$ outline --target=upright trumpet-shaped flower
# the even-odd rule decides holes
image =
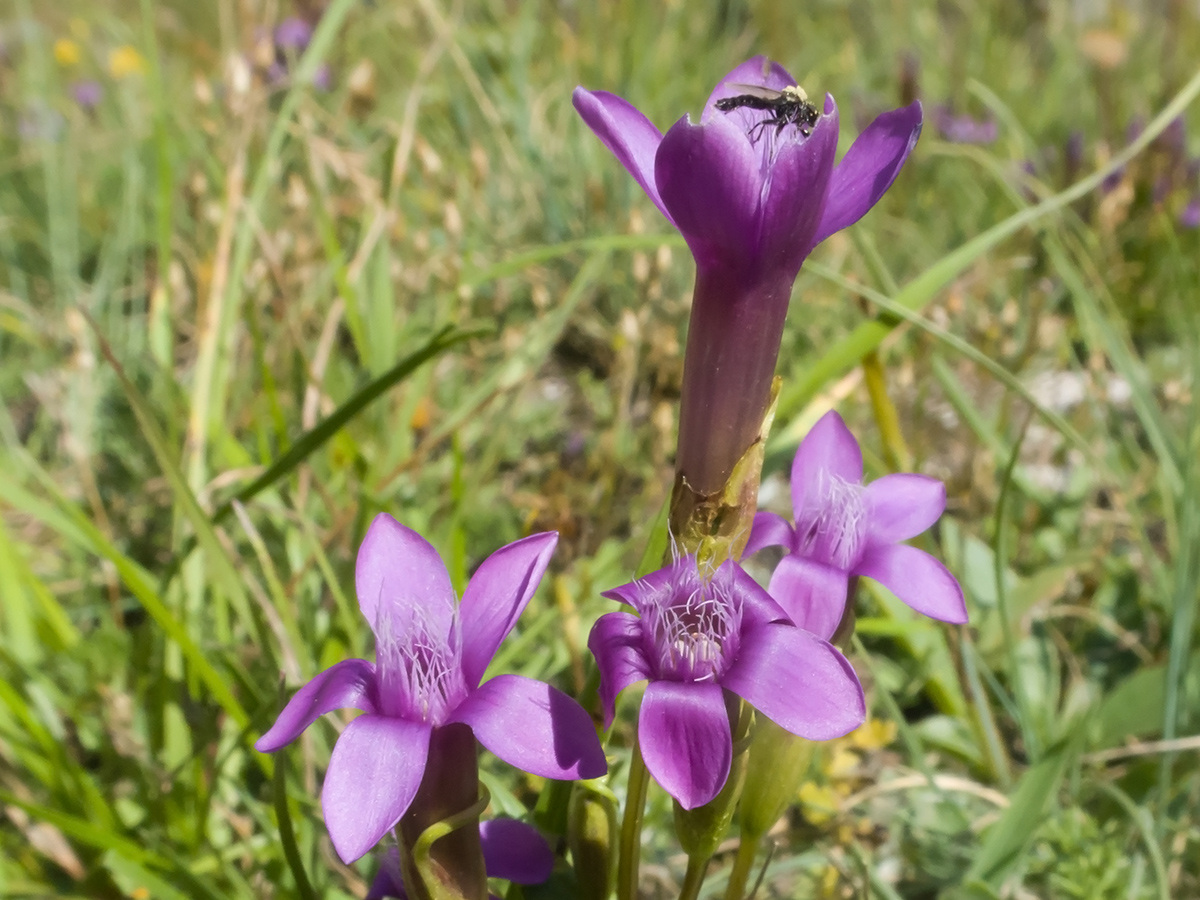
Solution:
[[[773,574],[768,590],[797,624],[825,638],[832,636],[844,612],[850,577],[862,575],[880,582],[913,609],[937,619],[957,623],[968,621],[961,587],[942,563],[920,549],[900,543],[925,531],[938,519],[945,507],[945,486],[934,478],[908,473],[890,474],[863,486],[863,464],[859,444],[836,411],[830,411],[806,434],[794,458],[790,481],[795,526],[774,513],[758,512],[745,553],[780,544],[789,550]]]
[[[559,779],[593,778],[606,772],[605,760],[589,716],[575,701],[545,683],[508,673],[480,683],[487,665],[535,591],[558,541],[555,533],[536,534],[497,550],[476,570],[459,605],[440,556],[423,538],[384,513],[375,518],[360,548],[356,568],[358,604],[376,636],[376,662],[348,659],[318,674],[292,697],[270,730],[255,743],[259,751],[272,752],[292,741],[319,716],[342,707],[364,711],[340,735],[330,761],[321,798],[324,816],[335,849],[346,863],[363,855],[404,816],[422,784],[431,747],[454,741],[455,730],[467,725],[478,741],[509,764],[543,777]]]
[[[732,758],[732,738],[728,702],[735,693],[789,732],[815,741],[842,736],[860,725],[864,717],[863,691],[848,661],[831,644],[791,624],[771,597],[732,560],[727,560],[713,574],[701,574],[694,556],[687,556],[645,577],[607,592],[603,595],[633,607],[639,615],[618,611],[600,616],[587,642],[599,665],[606,725],[611,724],[617,695],[630,684],[649,679],[639,715],[638,737],[648,772],[687,810],[710,802],[726,783]]]
[[[613,94],[576,88],[573,103],[585,122],[616,156],[669,221],[682,232],[695,258],[697,273],[685,360],[677,471],[699,495],[723,489],[735,465],[758,436],[766,409],[792,286],[805,258],[823,239],[859,220],[890,187],[918,138],[923,118],[919,103],[878,116],[835,167],[839,122],[834,99],[827,94],[812,126],[765,124],[774,111],[741,106],[724,112],[716,107],[719,100],[745,94],[747,86],[782,91],[796,82],[782,67],[758,56],[735,68],[714,89],[697,123],[684,115],[664,136],[639,110]]]

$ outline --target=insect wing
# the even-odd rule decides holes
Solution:
[[[761,99],[774,101],[784,97],[784,92],[759,85],[733,83],[725,86],[731,90],[735,90],[741,93]]]

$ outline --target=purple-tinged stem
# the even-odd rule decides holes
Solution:
[[[426,829],[468,809],[477,803],[479,787],[476,741],[470,728],[463,724],[451,724],[434,729],[430,740],[428,762],[420,788],[398,829],[402,844],[402,871],[406,888],[412,900],[432,900],[450,897],[460,900],[483,900],[488,896],[486,873],[479,834],[478,817],[437,840],[432,846],[428,872],[418,871],[413,858],[414,847]],[[426,885],[424,877],[436,879],[437,885]]]

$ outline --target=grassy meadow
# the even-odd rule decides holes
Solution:
[[[784,379],[760,504],[787,512],[786,472],[798,440],[833,405],[861,438],[869,476],[918,470],[947,482],[948,514],[919,544],[945,561],[967,591],[969,627],[921,619],[873,582],[860,584],[851,660],[868,690],[869,725],[818,750],[792,810],[774,831],[759,897],[1142,900],[1200,897],[1200,229],[1190,215],[1200,196],[1200,9],[1181,2],[662,2],[247,0],[13,0],[0,10],[0,897],[362,898],[377,860],[342,866],[326,837],[317,796],[333,742],[348,716],[329,715],[280,755],[252,750],[289,691],[335,661],[373,653],[353,592],[354,553],[372,516],[385,510],[424,534],[445,557],[457,588],[492,549],[539,529],[562,535],[548,578],[493,665],[582,692],[590,671],[585,642],[608,589],[631,579],[669,490],[693,263],[684,243],[571,108],[576,84],[624,95],[665,131],[737,63],[759,52],[781,61],[811,93],[833,92],[842,110],[842,149],[877,113],[921,97],[926,130],[898,182],[876,210],[816,251],[797,281],[778,371]],[[653,788],[647,815],[643,895],[674,898],[682,873],[667,796]],[[544,785],[483,755],[494,811],[536,817]],[[271,29],[296,14],[318,26],[304,55],[274,46]],[[628,698],[607,747],[620,784],[635,720]],[[719,896],[734,843],[713,865],[704,896]],[[572,897],[566,870],[526,898]]]

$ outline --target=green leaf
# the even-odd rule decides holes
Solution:
[[[1060,742],[1045,752],[1040,762],[1025,772],[1011,797],[1011,803],[998,820],[986,833],[981,847],[964,880],[964,886],[978,880],[997,889],[1030,845],[1047,809],[1056,796],[1069,755],[1067,742]]]

